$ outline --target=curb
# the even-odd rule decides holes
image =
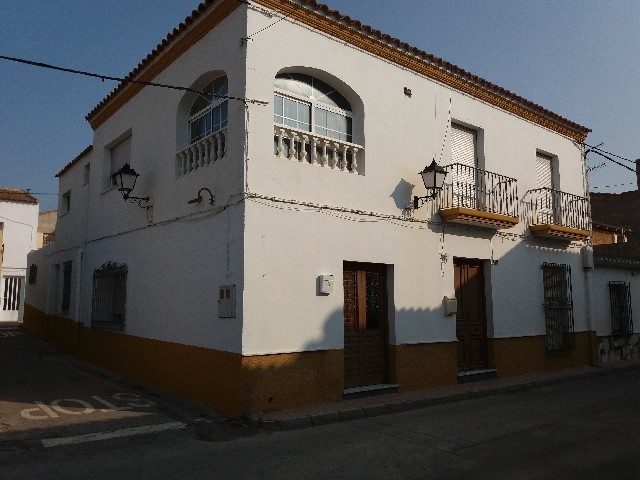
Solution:
[[[640,363],[629,364],[607,367],[599,366],[590,371],[573,374],[523,382],[464,391],[448,394],[408,400],[401,400],[393,399],[388,403],[358,407],[351,405],[344,405],[341,409],[340,404],[336,404],[336,410],[282,419],[271,420],[265,419],[260,415],[251,415],[243,417],[244,421],[250,425],[266,431],[283,431],[294,430],[373,417],[429,407],[444,404],[502,394],[519,392],[532,389],[598,377],[610,374],[640,369]],[[481,386],[479,381],[475,386]]]

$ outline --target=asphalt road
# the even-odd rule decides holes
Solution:
[[[9,330],[0,329],[0,479],[308,479],[483,479],[600,479],[635,480],[640,478],[640,369],[632,370],[528,390],[433,406],[423,409],[293,431],[261,431],[227,419],[217,413],[112,376],[55,353],[25,333],[1,336]]]

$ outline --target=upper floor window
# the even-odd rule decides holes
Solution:
[[[274,123],[351,143],[352,139],[352,109],[350,104],[341,94],[328,84],[312,76],[299,73],[281,73],[276,76],[275,80],[274,103]]]
[[[228,81],[227,76],[221,76],[210,82],[202,91],[207,95],[199,95],[195,102],[194,102],[190,111],[189,125],[190,133],[190,145],[214,133],[226,128],[228,121],[228,102],[226,98],[220,98],[226,96],[228,92]]]
[[[122,168],[126,164],[131,162],[131,136],[127,137],[111,148],[110,164],[108,186],[116,186],[116,181],[113,174]]]
[[[59,214],[63,215],[69,212],[71,208],[71,192],[70,190],[62,194],[60,208],[61,213]]]

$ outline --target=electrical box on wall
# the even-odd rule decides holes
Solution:
[[[219,287],[218,310],[218,318],[235,318],[236,314],[236,308],[235,310],[236,300],[236,285],[224,285]]]
[[[327,295],[333,292],[334,279],[334,275],[319,275],[319,290],[321,294]]]
[[[450,316],[456,314],[457,312],[457,299],[455,298],[450,298],[446,296],[443,299],[443,304],[446,316]]]

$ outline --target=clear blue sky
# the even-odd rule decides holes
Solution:
[[[632,160],[640,157],[640,0],[326,0],[330,7],[480,76],[593,130],[586,142],[592,144],[605,143],[601,148]],[[2,0],[0,11],[0,54],[121,77],[133,69],[155,46],[197,6],[197,0]],[[22,65],[0,60],[0,186],[29,188],[34,192],[57,193],[56,173],[92,142],[92,131],[84,117],[116,84],[109,82]],[[591,171],[590,182],[593,192],[635,190],[635,174],[592,154],[587,162],[591,167],[607,162],[604,167]],[[57,208],[55,195],[39,195],[42,211]]]

